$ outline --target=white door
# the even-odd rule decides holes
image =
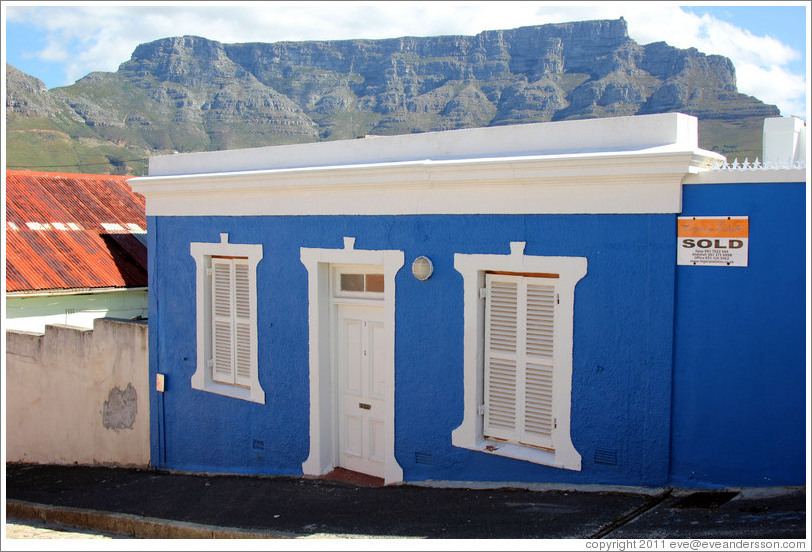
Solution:
[[[336,342],[338,389],[337,401],[339,449],[338,465],[347,469],[379,477],[384,477],[385,459],[385,374],[383,369],[385,353],[385,340],[383,307],[376,305],[364,306],[338,303],[336,307]]]

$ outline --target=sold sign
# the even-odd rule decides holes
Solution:
[[[684,265],[748,266],[748,253],[749,221],[748,217],[678,217],[677,239],[677,265]]]

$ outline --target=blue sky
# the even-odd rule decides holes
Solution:
[[[44,81],[49,88],[70,84],[93,71],[113,71],[130,56],[136,45],[163,37],[192,34],[224,42],[319,40],[455,34],[473,35],[482,31],[578,20],[626,18],[631,38],[641,44],[663,41],[680,48],[694,47],[705,53],[728,56],[736,66],[738,90],[778,106],[783,115],[795,115],[808,119],[807,93],[809,14],[809,2],[734,3],[608,2],[375,2],[159,2],[74,2],[55,3],[3,1],[4,61]]]

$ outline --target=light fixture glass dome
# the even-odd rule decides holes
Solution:
[[[412,265],[412,272],[415,278],[422,281],[427,279],[433,274],[433,265],[430,259],[424,256],[419,256],[414,261]]]

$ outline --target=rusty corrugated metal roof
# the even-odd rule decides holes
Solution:
[[[7,170],[5,176],[6,212],[6,292],[18,292],[147,286],[147,264],[145,203],[143,196],[134,193],[125,180],[130,177],[110,175],[76,174]]]

